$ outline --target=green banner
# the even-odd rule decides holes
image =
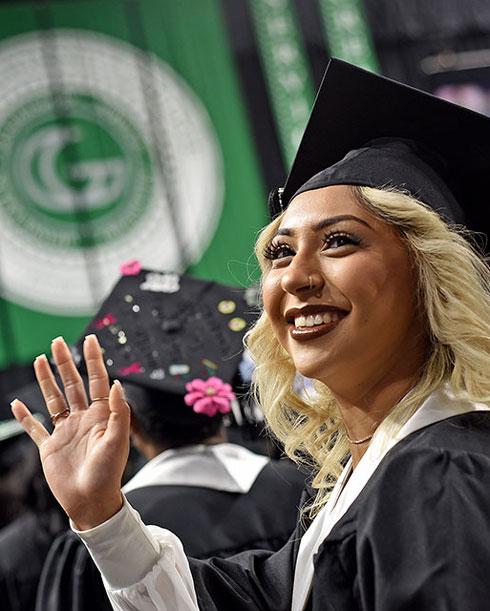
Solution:
[[[182,271],[232,284],[248,283],[248,264],[257,230],[266,221],[264,188],[219,5],[218,0],[72,1],[4,6],[0,8],[0,221],[0,325],[0,367],[27,360],[49,348],[49,340],[60,333],[73,342],[119,275],[119,264],[135,257],[146,267]],[[294,115],[300,125],[308,106]]]
[[[260,53],[264,69],[270,97],[275,113],[276,122],[286,166],[290,168],[309,116],[314,97],[314,90],[300,32],[289,0],[249,0]]]
[[[327,36],[327,42],[331,55],[339,58],[374,72],[379,72],[379,67],[370,32],[365,16],[362,0],[318,0],[323,20],[324,29]]]

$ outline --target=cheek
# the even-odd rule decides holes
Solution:
[[[262,291],[264,309],[271,320],[277,317],[280,312],[282,295],[283,293],[278,275],[272,271],[268,273],[263,282],[263,287]]]
[[[390,309],[402,297],[401,293],[407,293],[407,286],[408,282],[403,271],[398,267],[396,262],[392,262],[388,265],[382,257],[376,258],[371,255],[365,257],[342,261],[343,265],[338,265],[336,269],[330,269],[329,279],[332,291],[334,286],[336,291],[344,295],[352,305],[353,310],[358,308],[358,313],[364,318],[371,317],[377,311]]]
[[[354,257],[350,259],[340,259],[330,266],[325,275],[328,279],[328,289],[334,301],[340,305],[345,299],[355,311],[363,317],[368,317],[368,311],[373,307],[378,307],[385,293],[389,282],[389,278],[385,266],[371,257]]]
[[[284,323],[283,312],[283,299],[285,294],[281,286],[281,280],[279,275],[272,272],[263,280],[263,290],[262,294],[264,310],[271,324],[274,334],[281,345],[286,349],[287,343],[287,329]]]
[[[388,265],[381,261],[379,265],[375,265],[364,269],[363,273],[357,276],[352,276],[352,285],[353,302],[362,305],[362,321],[367,324],[374,320],[378,320],[386,332],[393,331],[393,327],[401,327],[407,325],[414,319],[416,312],[416,285],[413,276],[404,259],[393,258]]]

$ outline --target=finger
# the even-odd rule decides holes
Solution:
[[[123,388],[120,381],[116,380],[110,389],[109,398],[109,405],[110,413],[106,433],[108,440],[120,440],[129,438],[130,424],[130,410],[125,398]]]
[[[11,404],[12,412],[15,418],[38,447],[50,436],[48,432],[42,424],[37,419],[33,417],[28,408],[22,402],[16,399]]]
[[[75,364],[71,353],[67,345],[62,337],[58,337],[53,340],[51,348],[53,357],[63,384],[66,397],[71,410],[76,411],[88,408],[88,400],[82,378]]]
[[[43,354],[36,358],[34,362],[34,369],[37,380],[48,410],[50,414],[55,414],[60,412],[68,407],[66,400],[55,379],[49,363],[45,355]]]
[[[89,381],[89,391],[92,402],[98,398],[106,398],[109,396],[110,386],[109,379],[103,358],[102,351],[97,338],[94,334],[86,336],[84,343],[84,354]]]

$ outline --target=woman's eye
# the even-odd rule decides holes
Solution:
[[[360,240],[358,237],[351,234],[336,232],[338,233],[327,234],[324,238],[324,244],[327,249],[335,249],[339,248],[343,246],[352,245],[356,245],[360,244]]]
[[[294,251],[286,244],[280,243],[272,243],[267,246],[264,252],[264,258],[271,260],[275,260],[285,258],[294,255]]]

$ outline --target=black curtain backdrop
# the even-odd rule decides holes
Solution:
[[[421,67],[421,61],[427,56],[450,51],[457,53],[470,50],[483,49],[490,49],[490,2],[486,0],[409,0],[364,0],[366,12],[382,71],[385,75],[423,89],[431,89],[431,80]]]

